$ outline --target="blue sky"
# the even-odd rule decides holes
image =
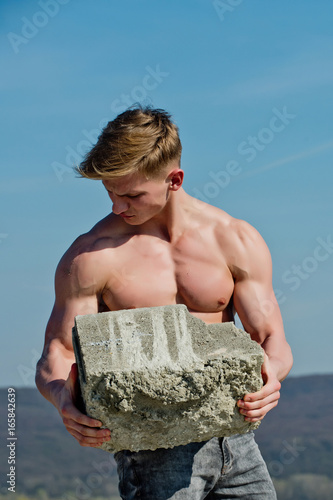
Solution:
[[[0,371],[1,385],[27,386],[34,384],[34,366],[42,349],[45,326],[54,301],[53,280],[56,264],[72,241],[110,211],[109,200],[100,183],[75,178],[70,169],[89,148],[105,122],[112,119],[129,104],[139,101],[169,110],[180,128],[185,176],[185,189],[253,225],[261,232],[271,250],[274,269],[273,283],[278,295],[286,332],[295,356],[293,375],[332,372],[332,328],[329,312],[332,308],[333,240],[332,162],[333,70],[332,4],[327,1],[264,2],[259,0],[214,2],[206,0],[176,1],[131,0],[94,2],[73,0],[30,1],[2,2],[0,7],[2,72],[1,169],[0,195],[1,205],[0,237],[2,357]]]

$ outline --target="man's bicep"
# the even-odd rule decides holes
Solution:
[[[240,270],[236,273],[235,278],[234,295],[233,299],[235,309],[245,329],[250,333],[252,338],[258,342],[263,343],[265,339],[275,331],[283,331],[283,325],[279,307],[272,286],[272,264],[270,252],[266,244],[263,239],[257,231],[251,228],[243,235],[242,242],[242,248],[240,254]]]
[[[67,350],[72,350],[72,329],[74,325],[74,320],[75,316],[89,314],[94,314],[98,312],[98,302],[96,296],[85,296],[81,297],[69,298],[65,300],[56,300],[50,317],[47,325],[45,337],[45,346],[51,342],[61,343]]]
[[[274,331],[283,329],[281,314],[272,286],[268,284],[249,279],[246,279],[235,283],[234,296],[234,307],[245,329],[251,336],[255,340],[261,344]]]
[[[67,272],[68,267],[66,262],[62,260],[57,269],[55,279],[55,303],[47,325],[45,337],[45,348],[51,343],[56,345],[62,344],[65,349],[72,351],[72,329],[74,325],[74,318],[78,315],[94,314],[98,312],[98,304],[97,291],[93,280],[89,275],[90,280],[82,278],[78,275],[83,273],[79,266],[71,265],[71,272]],[[83,274],[87,275],[87,271]],[[90,286],[88,281],[91,281]]]

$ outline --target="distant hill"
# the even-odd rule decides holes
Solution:
[[[116,466],[112,455],[104,451],[80,446],[74,438],[67,432],[57,411],[53,406],[41,396],[37,389],[31,388],[16,389],[17,423],[17,491],[36,499],[38,490],[45,490],[50,497],[59,497],[65,492],[71,491],[74,495],[73,499],[89,498],[93,495],[111,496],[117,492]],[[7,457],[8,453],[6,448],[2,445],[0,452],[1,485],[7,484],[4,475],[8,472]],[[0,422],[7,422],[7,389],[0,389]],[[1,424],[1,443],[7,438],[7,429]],[[5,493],[7,489],[2,488],[1,492]]]
[[[327,475],[332,479],[333,473],[333,375],[325,375],[294,377],[287,378],[282,384],[281,397],[278,406],[267,415],[256,433],[256,439],[272,476],[278,478],[284,478],[298,473]]]
[[[61,498],[71,500],[75,498],[95,498],[99,496],[109,498],[117,498],[117,481],[116,468],[113,456],[103,451],[89,448],[82,448],[67,432],[56,409],[42,397],[36,389],[30,388],[16,389],[17,419],[17,491],[33,498]],[[331,479],[333,468],[333,374],[301,377],[291,377],[283,382],[279,406],[270,412],[256,432],[256,439],[275,483],[289,491],[291,487],[286,486],[289,480],[297,483],[300,474],[313,482],[313,477],[325,476]],[[1,442],[5,443],[7,436],[7,389],[0,389],[0,402]],[[7,493],[6,482],[8,450],[4,444],[0,449],[1,481],[1,493]],[[308,498],[307,496],[289,497],[294,500]],[[312,500],[326,496],[308,497]]]

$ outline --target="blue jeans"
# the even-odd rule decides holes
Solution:
[[[185,446],[178,446],[171,449],[160,449],[153,451],[142,451],[136,452],[122,451],[115,454],[119,478],[119,490],[122,500],[204,500],[231,499],[276,500],[276,493],[265,463],[255,442],[253,431],[243,435],[236,435],[226,438],[216,438],[200,443],[191,443]]]

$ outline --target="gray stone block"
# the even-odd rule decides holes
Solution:
[[[87,414],[102,421],[105,427],[111,429],[111,440],[100,447],[107,451],[114,452],[125,449],[136,451],[145,449],[168,448],[193,442],[205,441],[215,436],[221,437],[246,432],[257,427],[258,423],[245,422],[235,403],[247,393],[258,391],[262,385],[261,368],[263,361],[263,350],[247,333],[235,327],[234,323],[207,324],[190,314],[184,304],[167,306],[116,311],[76,317],[73,332],[73,344],[79,371],[79,378],[82,396]]]

